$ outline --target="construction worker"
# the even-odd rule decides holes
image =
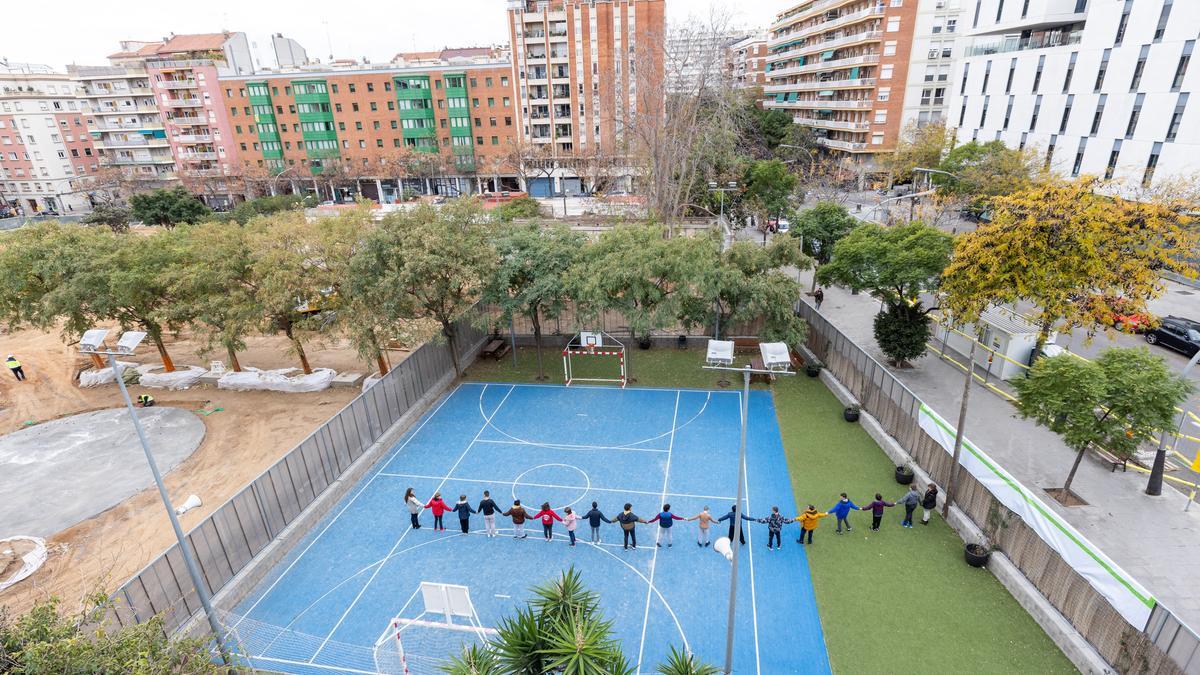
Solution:
[[[18,381],[24,381],[26,378],[20,363],[14,356],[10,354],[7,357],[5,365],[10,369]]]
[[[142,394],[138,396],[137,401],[139,407],[146,408],[155,406],[155,401],[154,397],[148,394]]]

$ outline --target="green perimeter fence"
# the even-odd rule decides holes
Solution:
[[[186,534],[209,594],[220,592],[339,478],[409,410],[454,372],[448,344],[431,342],[424,344],[221,506]],[[128,580],[116,592],[110,618],[124,627],[161,614],[166,632],[175,633],[202,609],[177,543]],[[470,319],[474,312],[457,323],[460,360],[465,368],[482,345],[485,335]]]
[[[966,471],[959,471],[955,503],[987,537],[993,547],[1003,552],[1041,593],[1109,663],[1122,672],[1153,673],[1200,673],[1200,638],[1161,604],[1156,605],[1146,626],[1133,626],[1028,525],[999,501],[984,485]],[[809,324],[806,346],[861,404],[935,482],[945,487],[954,458],[919,426],[918,413],[923,402],[888,370],[802,300],[796,304],[796,312]]]

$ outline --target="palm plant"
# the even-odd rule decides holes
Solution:
[[[463,647],[459,655],[453,657],[449,663],[440,668],[447,675],[503,675],[504,671],[501,667],[496,654],[491,645],[472,644]]]
[[[540,675],[544,674],[542,650],[543,645],[541,627],[538,617],[532,608],[528,607],[518,611],[515,616],[503,618],[498,628],[494,648],[496,658],[503,672],[524,675]]]
[[[617,675],[631,672],[617,640],[612,637],[612,622],[604,619],[598,613],[580,614],[568,613],[547,625],[546,641],[542,651],[547,671],[569,675]]]
[[[572,566],[557,578],[532,588],[533,598],[529,601],[530,606],[537,614],[543,625],[547,626],[571,616],[590,616],[598,613],[599,605],[599,598],[598,594],[586,588],[582,579],[582,575]]]
[[[665,663],[659,665],[655,671],[661,675],[718,675],[722,671],[714,666],[698,661],[693,653],[682,651],[672,645],[670,655]]]

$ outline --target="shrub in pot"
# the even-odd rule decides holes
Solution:
[[[844,408],[843,415],[845,421],[852,423],[859,421],[861,409],[858,405],[851,405]]]
[[[819,377],[823,365],[815,361],[810,363],[805,366],[805,370],[806,374],[810,377]]]
[[[911,467],[904,465],[897,465],[895,472],[895,476],[896,482],[902,485],[907,485],[912,483],[915,475]]]
[[[639,338],[638,343],[639,348],[643,350],[647,350],[651,348],[652,344],[651,336],[646,336]]]
[[[979,568],[985,566],[990,556],[990,549],[980,544],[969,543],[964,546],[965,561],[971,566]]]

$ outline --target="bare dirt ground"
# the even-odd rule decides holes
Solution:
[[[359,390],[343,388],[314,393],[230,392],[213,388],[195,388],[185,391],[144,390],[134,385],[130,395],[151,391],[159,405],[195,410],[221,407],[225,410],[203,417],[207,435],[199,448],[164,479],[176,504],[192,493],[201,497],[204,505],[181,516],[182,527],[189,530],[349,402]],[[57,594],[71,610],[87,592],[100,588],[112,591],[175,541],[156,490],[152,487],[97,515],[60,532],[49,539],[50,559],[32,576],[0,594],[0,603],[19,613],[34,601]],[[21,384],[0,369],[0,434],[14,431],[29,423],[121,405],[116,385],[80,390],[74,376],[90,363],[55,334],[24,330],[0,336],[0,357],[11,353],[21,361],[28,380]],[[241,364],[265,369],[298,366],[298,359],[287,352],[285,339],[270,337],[248,338],[248,348],[238,354]],[[312,367],[328,367],[341,371],[366,372],[366,366],[344,342],[332,341],[307,345]],[[205,365],[220,354],[201,359],[195,342],[181,334],[166,344],[176,366]],[[158,362],[154,346],[142,346],[131,360],[145,363]],[[394,364],[404,357],[403,351],[389,354]],[[54,495],[45,495],[48,508],[53,508]]]

